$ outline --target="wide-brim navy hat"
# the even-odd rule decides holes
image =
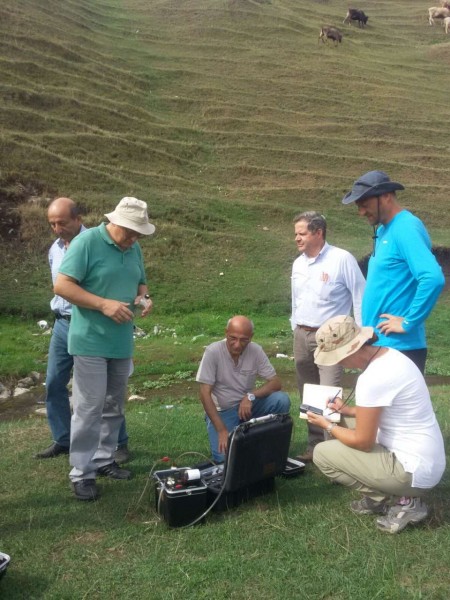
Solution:
[[[390,180],[389,176],[382,171],[371,171],[366,173],[357,180],[354,183],[351,191],[346,194],[342,200],[342,204],[347,204],[375,196],[379,196],[383,194],[399,190],[405,190],[404,186],[401,184]]]

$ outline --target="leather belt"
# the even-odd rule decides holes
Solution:
[[[308,332],[317,332],[319,328],[317,327],[313,327],[305,325],[297,325],[297,327],[304,330]]]
[[[57,320],[62,319],[66,320],[70,322],[71,318],[71,315],[64,315],[55,312],[55,317]]]

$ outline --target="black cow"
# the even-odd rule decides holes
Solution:
[[[319,42],[321,39],[323,43],[327,42],[329,39],[333,40],[334,45],[337,45],[338,43],[342,43],[342,35],[340,31],[336,28],[331,26],[322,26],[319,35]]]
[[[352,21],[358,21],[359,27],[364,27],[367,23],[369,17],[365,15],[365,14],[362,10],[353,8],[349,8],[346,16],[343,22],[344,24],[348,23],[348,24]]]

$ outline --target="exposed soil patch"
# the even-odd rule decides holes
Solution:
[[[445,247],[433,247],[433,253],[435,254],[436,258],[442,269],[446,280],[444,290],[450,289],[450,249]]]
[[[24,203],[37,203],[46,202],[49,200],[42,197],[50,194],[54,196],[53,190],[48,190],[43,182],[35,181],[22,182],[14,178],[9,178],[0,182],[0,240],[8,241],[20,239],[21,221],[19,206]]]

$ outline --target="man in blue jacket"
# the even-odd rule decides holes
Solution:
[[[355,181],[352,190],[343,197],[342,204],[356,203],[359,215],[367,218],[374,229],[374,247],[369,262],[366,286],[362,304],[362,325],[374,327],[379,339],[377,345],[395,348],[409,357],[424,374],[427,352],[425,330],[425,321],[435,304],[445,282],[442,270],[431,251],[431,239],[421,220],[399,205],[395,191],[405,189],[401,184],[390,180],[389,176],[381,171],[370,171]]]

